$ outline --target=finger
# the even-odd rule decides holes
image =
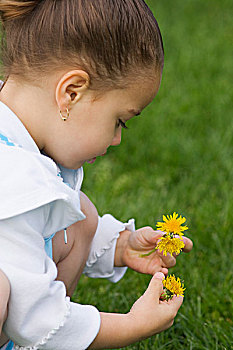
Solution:
[[[156,231],[158,230],[154,231],[154,230],[152,231],[151,231],[149,236],[147,238],[149,242],[153,244],[157,244],[159,239],[164,235],[164,232],[160,231]]]
[[[153,275],[158,272],[160,272],[166,276],[168,273],[168,269],[166,267],[162,266],[158,266],[158,264],[156,264],[152,266],[151,267],[148,271],[147,273]]]
[[[189,252],[191,251],[193,247],[193,243],[189,238],[185,237],[183,237],[183,239],[185,246],[182,250],[185,252]]]
[[[182,237],[183,241],[185,245],[185,246],[186,247],[182,248],[182,252],[183,252],[187,253],[191,251],[193,247],[193,243],[190,239],[186,237]],[[172,254],[174,258],[178,258],[177,257],[180,253],[178,254],[174,253]]]
[[[160,272],[166,276],[167,276],[168,272],[168,268],[164,267],[158,267],[158,265],[156,265],[152,267],[147,273],[153,275],[158,272]]]
[[[169,268],[174,267],[176,264],[176,258],[172,255],[168,253],[166,256],[162,254],[164,253],[159,251],[158,250],[158,255],[159,255],[163,262],[164,267]]]
[[[154,301],[157,299],[159,303],[159,300],[160,296],[163,290],[163,285],[162,281],[165,277],[163,273],[159,272],[157,272],[152,278],[147,289],[145,293],[146,294],[151,297]]]
[[[164,274],[166,277],[168,274],[168,269],[166,268],[161,268],[160,272]]]
[[[176,312],[178,312],[178,311],[182,304],[184,299],[182,296],[176,297],[178,296],[174,296],[171,300],[168,301],[169,305],[170,303],[171,305]]]

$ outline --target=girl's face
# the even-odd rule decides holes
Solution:
[[[86,162],[93,163],[97,157],[106,154],[109,147],[119,145],[121,141],[122,128],[125,128],[125,123],[136,115],[139,115],[144,108],[151,102],[157,93],[160,83],[160,77],[154,79],[140,80],[127,88],[109,91],[98,97],[95,96],[95,92],[90,90],[75,105],[71,110],[69,119],[65,122],[61,121],[63,130],[62,138],[59,136],[59,142],[53,141],[53,149],[47,151],[47,154],[51,156],[56,162],[68,168],[76,169],[82,166]]]

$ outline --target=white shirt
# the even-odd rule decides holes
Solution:
[[[48,157],[41,154],[36,144],[19,119],[7,106],[0,102],[0,133],[8,138],[9,142],[0,137],[0,267],[9,279],[11,286],[8,317],[3,329],[19,349],[74,350],[86,349],[92,342],[98,333],[100,325],[100,314],[96,307],[69,302],[63,282],[55,281],[57,274],[56,264],[46,255],[44,248],[44,239],[54,233],[67,227],[75,222],[85,218],[80,208],[80,198],[79,193],[83,178],[83,169],[73,170],[61,168],[61,177],[57,176],[59,170],[56,164]],[[127,229],[134,231],[134,221],[124,224],[108,214],[100,218],[86,266],[84,271],[88,276],[106,278],[116,283],[125,273],[126,268],[114,268],[114,258],[116,242],[120,232]],[[70,183],[68,187],[64,182]]]

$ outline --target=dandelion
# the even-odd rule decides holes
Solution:
[[[173,252],[177,255],[179,255],[185,245],[182,238],[183,232],[189,228],[181,225],[186,221],[186,218],[178,215],[175,211],[172,215],[166,215],[168,216],[163,215],[164,222],[157,222],[156,226],[160,230],[164,231],[165,235],[161,238],[155,248],[149,252],[145,254],[141,254],[141,257],[145,257],[150,255],[157,250],[161,251],[166,256],[169,252],[172,256]],[[180,237],[176,237],[177,234]]]
[[[163,250],[163,255],[166,256],[168,252],[169,253],[171,254],[175,253],[178,255],[184,247],[185,245],[182,238],[171,237],[170,235],[166,235],[162,237],[161,238],[156,247],[156,249],[158,249],[161,253]]]
[[[186,288],[184,288],[184,284],[183,284],[178,276],[177,280],[176,277],[173,275],[169,276],[167,276],[166,279],[163,280],[163,284],[164,288],[163,293],[162,293],[160,298],[163,300],[167,300],[167,301],[176,295],[177,296],[184,296],[184,292]]]
[[[187,230],[189,228],[186,226],[182,226],[182,225],[186,220],[186,218],[185,218],[180,215],[180,217],[177,216],[179,215],[175,212],[174,211],[173,215],[167,215],[167,218],[164,214],[163,217],[164,222],[157,222],[157,229],[167,233],[174,234],[174,235],[177,234],[181,236],[183,235],[183,231]]]

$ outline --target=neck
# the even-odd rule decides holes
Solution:
[[[2,89],[0,93],[0,100],[10,108],[17,116],[21,121],[34,140],[40,150],[43,150],[45,137],[48,124],[48,117],[46,121],[46,116],[51,115],[49,112],[49,103],[48,105],[49,98],[47,89],[42,89],[41,87],[30,84],[20,82],[13,78],[9,77]],[[51,114],[52,112],[52,105],[51,107]]]

